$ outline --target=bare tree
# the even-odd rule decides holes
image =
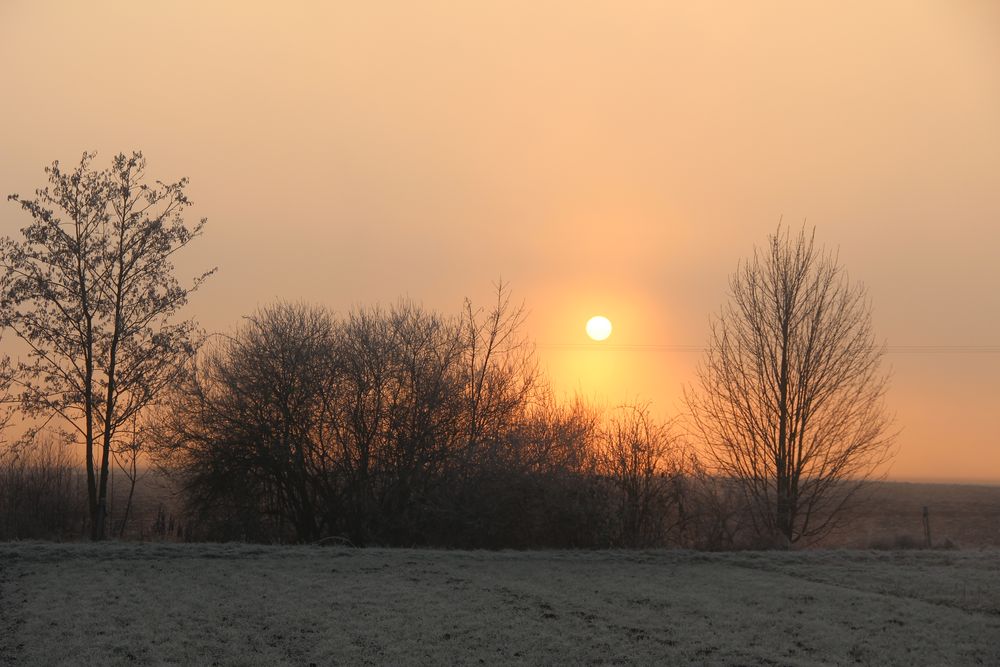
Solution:
[[[602,473],[608,476],[618,491],[619,540],[624,546],[635,547],[649,546],[661,542],[671,522],[668,513],[677,500],[676,488],[681,476],[683,460],[676,438],[670,433],[669,424],[654,419],[650,414],[648,405],[633,404],[619,407],[607,420],[602,432],[599,453]]]
[[[388,310],[378,308],[358,309],[348,315],[338,328],[337,375],[332,403],[334,407],[332,427],[344,490],[346,529],[351,540],[358,545],[374,540],[394,544],[412,543],[423,540],[421,522],[434,501],[443,472],[454,454],[459,432],[461,380],[458,372],[461,346],[454,320],[422,309],[405,301]]]
[[[819,537],[833,527],[838,515],[863,481],[873,475],[890,454],[893,435],[884,402],[888,379],[880,364],[884,349],[872,332],[869,300],[864,286],[850,281],[834,254],[819,248],[804,229],[794,237],[780,227],[764,249],[742,264],[730,280],[731,301],[713,323],[709,348],[698,370],[699,390],[688,390],[686,398],[697,434],[703,439],[716,474],[737,480],[749,505],[755,530],[760,538],[786,544]]]
[[[61,418],[65,428],[84,444],[92,539],[104,539],[107,510],[107,488],[112,449],[118,428],[143,411],[173,378],[183,359],[191,354],[199,341],[193,321],[172,322],[172,318],[211,271],[200,276],[187,288],[173,276],[172,256],[200,234],[205,220],[190,228],[183,221],[183,213],[190,203],[184,192],[187,181],[148,183],[145,178],[146,163],[141,153],[116,155],[109,170],[91,170],[92,154],[84,154],[78,166],[65,172],[56,161],[47,170],[49,186],[38,191],[32,200],[11,196],[31,217],[31,223],[22,229],[22,240],[0,239],[0,322],[28,345],[28,360],[19,364],[21,406],[28,415],[46,419]]]
[[[181,472],[188,503],[211,538],[310,541],[345,538],[355,545],[532,546],[606,546],[617,543],[612,488],[595,455],[600,414],[582,401],[560,404],[541,380],[531,346],[519,331],[523,310],[511,306],[504,287],[499,286],[495,305],[481,311],[467,303],[462,315],[451,318],[403,301],[390,308],[358,308],[337,319],[325,309],[277,304],[256,313],[232,334],[204,347],[177,382],[156,421],[157,449],[165,466]],[[642,445],[652,447],[653,463],[636,471],[640,507],[643,545],[654,543],[670,498],[660,492],[672,474],[671,459],[658,456],[667,443],[651,420]]]
[[[501,281],[496,284],[496,301],[488,311],[475,307],[470,299],[465,300],[460,326],[460,332],[463,350],[464,394],[466,405],[467,454],[477,456],[480,449],[501,440],[503,432],[511,426],[517,414],[524,411],[543,388],[534,352],[534,346],[523,336],[522,327],[527,315],[523,304],[512,304],[508,285]]]
[[[250,315],[232,335],[221,336],[188,365],[159,414],[156,447],[158,459],[182,472],[190,506],[204,521],[222,521],[225,538],[316,540],[324,530],[328,513],[335,510],[336,499],[329,491],[333,462],[329,449],[326,413],[332,391],[335,330],[333,320],[325,309],[300,304],[276,303]]]

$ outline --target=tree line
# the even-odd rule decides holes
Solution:
[[[447,318],[402,301],[392,308],[358,309],[339,319],[322,307],[281,303],[259,310],[232,334],[207,344],[156,415],[155,451],[165,465],[182,474],[189,500],[211,535],[237,539],[313,541],[337,535],[356,545],[537,546],[651,545],[664,539],[676,467],[674,441],[643,407],[616,411],[605,423],[583,402],[557,403],[538,372],[530,347],[518,332],[521,314],[502,287],[493,306],[481,311],[468,304],[460,317]]]
[[[204,336],[193,320],[178,320],[179,311],[212,270],[184,284],[176,278],[171,258],[202,233],[205,222],[185,223],[187,181],[149,182],[142,153],[116,156],[106,170],[95,169],[89,153],[70,171],[55,163],[46,170],[49,184],[32,198],[10,197],[30,217],[20,236],[0,240],[0,325],[26,350],[17,360],[0,362],[5,421],[19,411],[24,431],[0,455],[0,536],[18,536],[33,478],[51,485],[51,471],[73,467],[40,444],[54,439],[83,445],[87,532],[96,541],[108,537],[107,488],[110,468],[118,464],[135,486],[140,458],[170,473],[189,519],[188,539],[288,542],[338,541],[356,545],[510,547],[790,546],[826,535],[890,451],[893,433],[883,402],[887,384],[863,286],[848,281],[834,255],[816,246],[813,235],[781,229],[731,277],[731,302],[716,318],[696,383],[687,391],[687,413],[670,422],[656,418],[646,403],[601,410],[579,399],[558,400],[539,370],[532,343],[524,334],[525,312],[502,283],[485,308],[467,300],[458,314],[435,313],[407,301],[337,314],[321,306],[281,301],[257,310],[230,333]],[[54,476],[68,490],[70,476]]]

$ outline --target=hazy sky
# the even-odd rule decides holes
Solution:
[[[97,150],[102,166],[114,152],[142,149],[154,178],[191,177],[192,218],[209,217],[207,231],[178,262],[184,275],[218,264],[220,272],[193,300],[189,310],[210,330],[226,330],[255,308],[279,297],[323,303],[337,310],[408,296],[430,308],[457,312],[465,295],[483,302],[501,274],[532,312],[527,326],[556,389],[608,402],[648,398],[662,415],[677,412],[681,387],[693,381],[697,351],[627,346],[700,346],[706,342],[709,318],[726,299],[727,277],[783,217],[796,225],[806,219],[873,296],[876,328],[890,345],[1000,346],[1000,3],[989,0],[814,2],[429,2],[143,2],[0,0],[0,193],[29,193],[44,182],[43,166],[55,159],[73,163],[83,150]],[[902,430],[892,478],[1000,481],[1000,353],[896,353],[887,356],[895,375],[889,400]],[[605,345],[588,344],[582,325],[595,312],[609,316],[616,330]],[[0,205],[0,234],[13,234],[28,221],[11,203]]]

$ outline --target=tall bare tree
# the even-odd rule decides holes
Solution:
[[[467,452],[471,455],[479,455],[481,449],[500,439],[504,431],[510,428],[516,414],[524,410],[537,396],[542,384],[533,346],[525,337],[522,330],[527,313],[523,304],[512,303],[509,286],[501,280],[496,285],[496,300],[488,311],[473,306],[472,300],[465,299],[460,326],[460,334],[464,350],[463,359],[467,430]]]
[[[181,361],[192,353],[199,339],[193,321],[174,322],[172,318],[211,271],[200,276],[189,286],[182,286],[174,276],[173,255],[200,234],[205,220],[189,228],[182,217],[190,202],[185,193],[186,179],[174,183],[150,182],[145,178],[146,162],[141,153],[116,155],[109,170],[91,169],[92,154],[84,154],[78,166],[65,172],[57,161],[46,169],[49,184],[29,200],[10,195],[32,219],[19,238],[0,239],[0,321],[28,346],[28,360],[19,364],[21,406],[28,414],[47,419],[62,418],[64,427],[84,443],[92,539],[105,537],[108,481],[112,447],[118,428],[143,411],[177,372]]]
[[[889,455],[894,434],[884,404],[888,375],[880,368],[884,349],[873,336],[868,295],[863,285],[851,282],[834,254],[815,245],[815,232],[792,235],[780,226],[764,250],[756,249],[752,258],[742,263],[730,280],[731,301],[713,323],[709,348],[698,370],[700,388],[686,393],[696,433],[702,437],[716,474],[739,481],[759,537],[787,545],[821,536],[831,528],[862,482],[874,474]]]

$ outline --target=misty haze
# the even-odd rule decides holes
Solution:
[[[0,664],[99,665],[445,664],[1000,665],[1000,453],[995,426],[1000,387],[1000,6],[987,0],[920,3],[889,0],[863,5],[592,2],[145,3],[0,1],[0,51],[6,94],[0,113]]]

